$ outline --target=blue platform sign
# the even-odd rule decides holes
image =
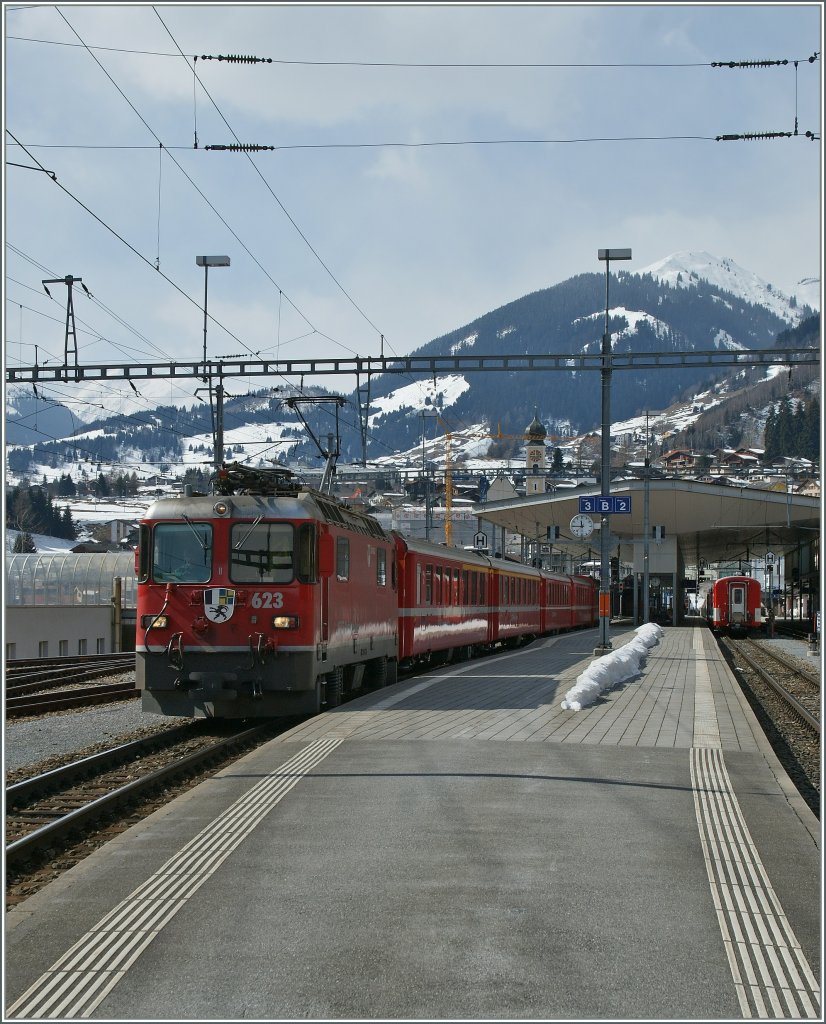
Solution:
[[[631,496],[579,496],[579,513],[596,513],[600,515],[618,513],[630,514],[632,510]]]

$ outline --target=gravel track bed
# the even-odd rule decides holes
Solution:
[[[736,661],[736,645],[732,646],[721,637],[720,645],[722,653],[740,683],[741,688],[783,767],[813,813],[820,819],[821,759],[820,739],[785,703],[780,696],[743,661]],[[794,658],[805,665],[805,671],[812,672],[812,665],[804,659]],[[766,668],[770,675],[777,676],[775,669]]]
[[[117,742],[124,742],[167,730],[191,720],[186,718],[174,718],[142,712],[139,698],[130,698],[112,704],[97,705],[8,720],[5,727],[4,758],[7,785],[111,747]],[[107,682],[126,682],[134,680],[134,672],[106,678]]]

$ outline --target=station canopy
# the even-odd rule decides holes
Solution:
[[[820,498],[784,492],[679,479],[612,481],[610,496],[630,498],[631,513],[614,513],[608,516],[612,539],[612,554],[620,544],[620,557],[630,562],[633,558],[633,543],[643,538],[646,485],[649,490],[649,528],[664,526],[665,538],[675,538],[684,565],[711,564],[763,557],[768,551],[778,556],[817,538],[820,528]],[[589,513],[594,523],[594,532],[584,541],[573,537],[569,521],[580,512],[579,497],[600,495],[600,489],[593,486],[586,488],[568,488],[555,492],[474,504],[473,511],[481,519],[535,541],[546,542],[548,527],[559,526],[559,545],[576,556],[600,548],[600,513]]]

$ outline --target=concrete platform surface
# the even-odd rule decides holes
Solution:
[[[9,1019],[219,1020],[394,1019],[820,1019],[820,827],[782,770],[706,629],[670,628],[638,679],[616,688],[579,713],[559,708],[566,691],[591,659],[595,631],[542,640],[524,649],[415,677],[310,720],[250,754],[134,827],[6,916],[6,1014]],[[634,635],[614,635],[615,646]]]

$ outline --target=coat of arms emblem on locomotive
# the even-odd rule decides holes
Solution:
[[[204,608],[207,619],[213,622],[226,622],[232,617],[235,606],[235,590],[226,588],[212,588],[204,591]]]

